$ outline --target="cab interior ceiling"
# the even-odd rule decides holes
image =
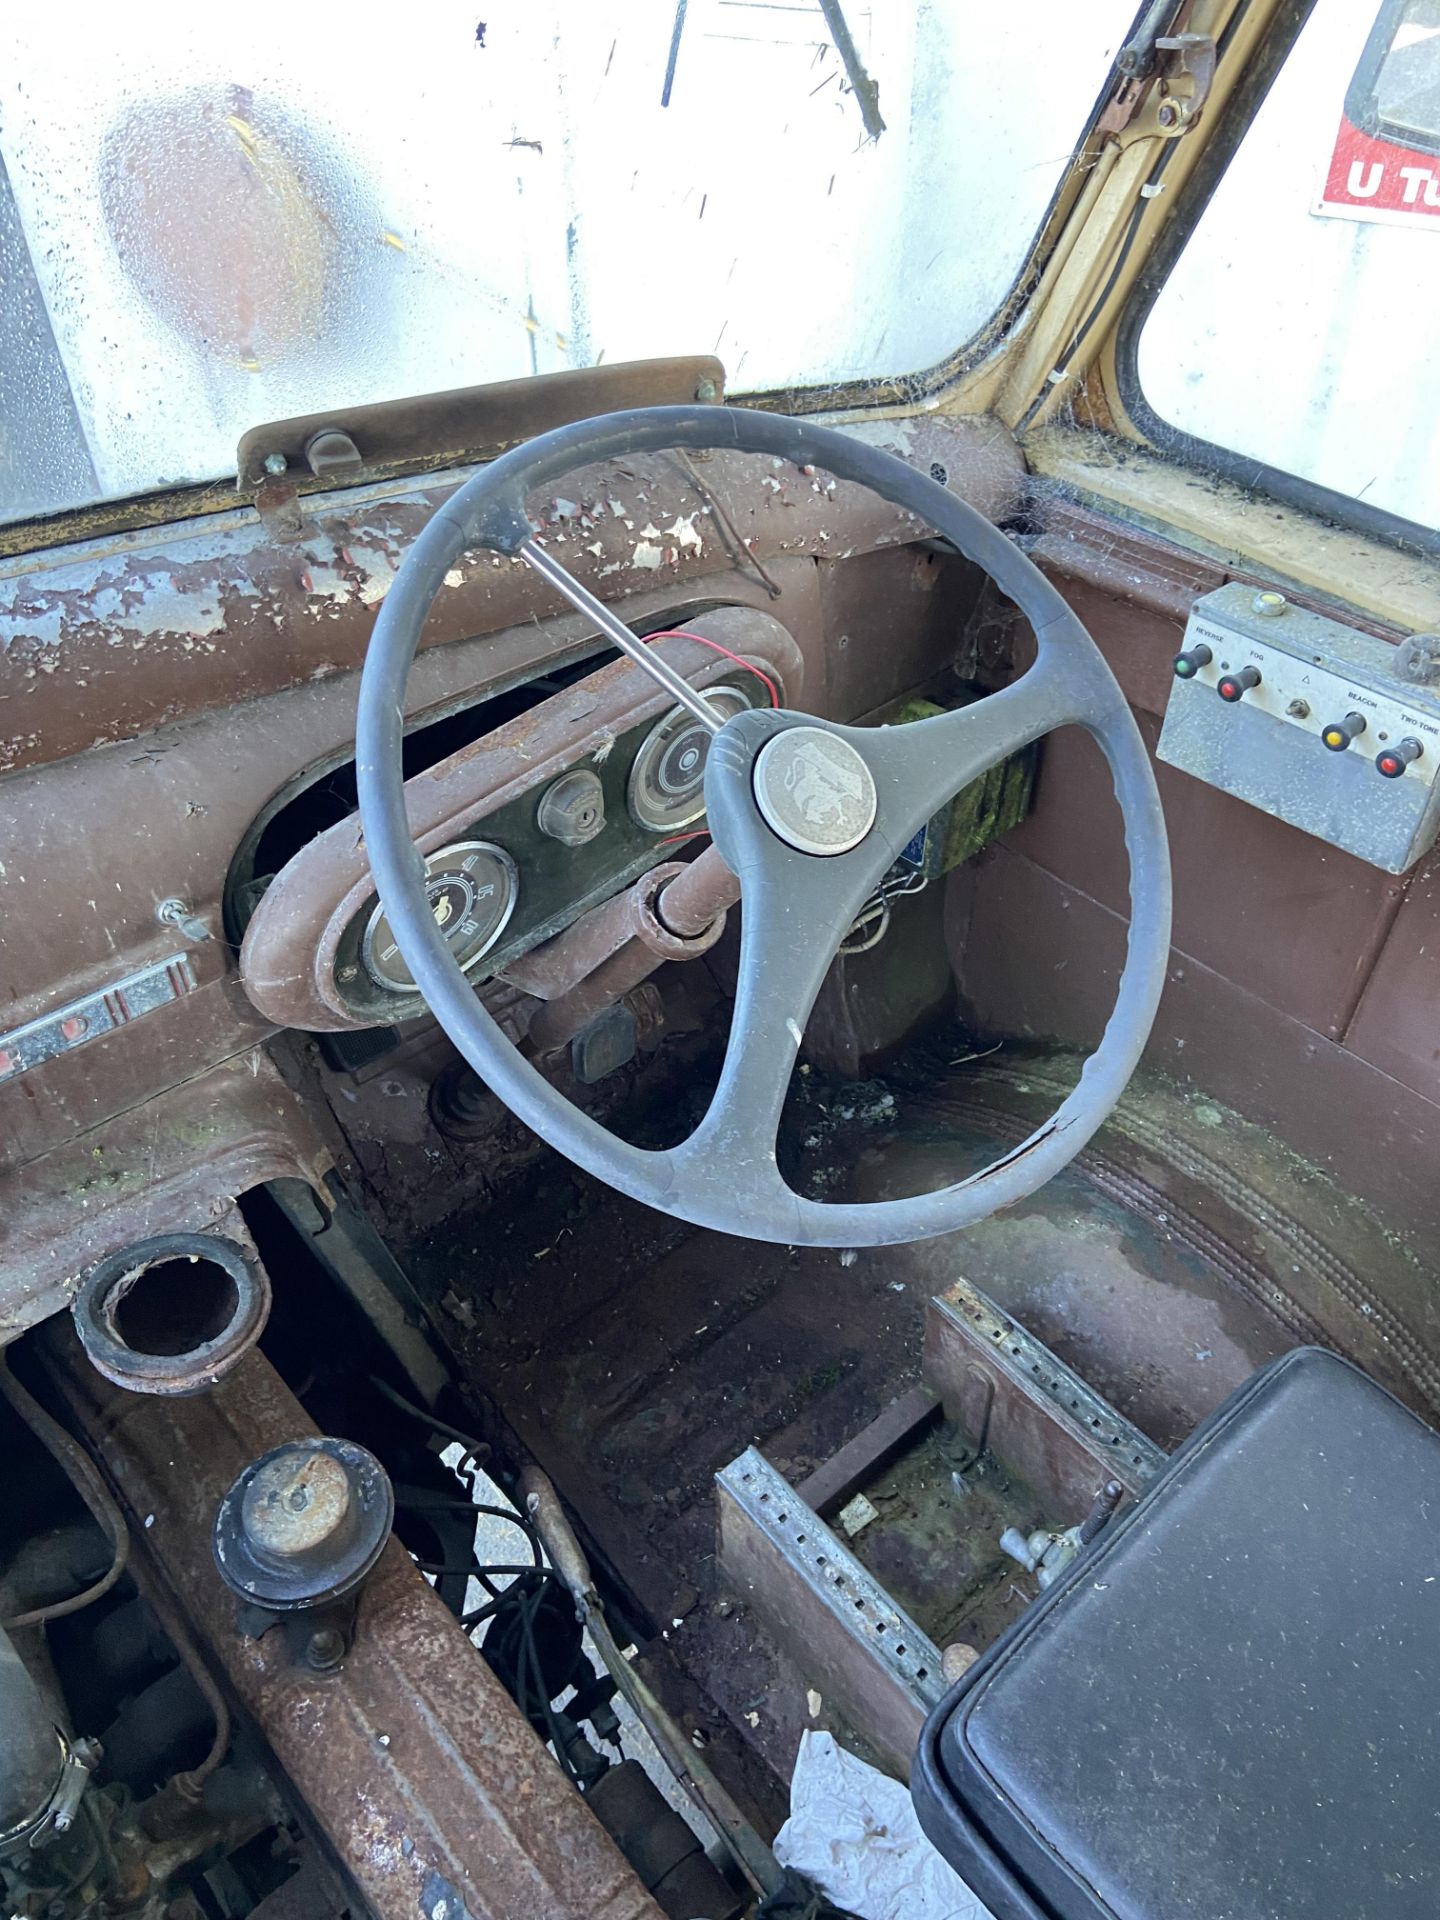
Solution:
[[[501,1483],[536,1462],[560,1490],[639,1669],[762,1832],[774,1832],[801,1728],[841,1722],[752,1612],[717,1554],[714,1475],[751,1445],[799,1484],[920,1384],[931,1300],[964,1279],[983,1289],[1156,1443],[1171,1448],[1264,1360],[1307,1340],[1345,1352],[1429,1419],[1440,1417],[1440,1330],[1430,1249],[1440,1234],[1440,1054],[1433,1032],[1440,907],[1433,859],[1395,877],[1157,762],[1176,875],[1172,966],[1145,1064],[1112,1120],[1068,1170],[1032,1198],[959,1237],[853,1253],[740,1243],[644,1210],[559,1159],[479,1085],[429,1018],[331,1020],[329,1032],[284,1029],[243,991],[239,943],[283,870],[328,834],[355,845],[353,734],[357,678],[375,605],[443,488],[433,477],[309,500],[302,538],[274,543],[245,515],[49,554],[0,580],[12,630],[1,737],[7,1027],[16,1028],[178,955],[184,984],[160,1010],[0,1082],[1,1318],[19,1371],[103,1442],[125,1499],[165,1498],[139,1520],[148,1549],[182,1563],[202,1507],[161,1470],[177,1433],[210,1444],[189,1400],[135,1468],[120,1419],[46,1322],[98,1257],[161,1233],[223,1229],[259,1255],[276,1295],[260,1351],[279,1380],[251,1391],[376,1450],[396,1477],[426,1478],[434,1459],[371,1381],[376,1376],[483,1442]],[[879,943],[836,961],[810,1021],[781,1136],[790,1181],[815,1197],[878,1199],[937,1184],[1019,1142],[1055,1104],[1098,1035],[1124,949],[1126,863],[1103,759],[1085,734],[1064,730],[966,823],[954,865],[892,901]],[[571,568],[646,634],[746,615],[783,631],[766,659],[789,704],[850,722],[959,702],[1003,682],[1028,646],[1003,600],[905,514],[821,473],[718,452],[697,468],[662,455],[573,476],[531,508]],[[934,417],[863,428],[1027,541],[1102,648],[1153,748],[1190,600],[1240,573],[1029,485],[1015,441],[994,421]],[[584,740],[591,676],[632,673],[521,564],[474,552],[454,572],[411,676],[411,781],[419,798],[482,764],[493,728],[518,750],[556,713]],[[995,1513],[1025,1514],[1028,1492],[973,1476],[947,1419],[867,1484],[883,1523],[851,1544],[935,1643],[989,1643],[1026,1598],[990,1541]],[[565,1091],[627,1137],[652,1146],[681,1137],[703,1109],[722,1046],[735,966],[735,921],[705,956],[661,967],[627,996],[620,1064],[594,1072],[581,1038],[538,1056]],[[479,989],[521,1037],[535,998],[500,975]],[[438,1565],[450,1546],[410,1516],[400,1538]],[[600,839],[569,851],[582,878]],[[176,900],[190,931],[155,914]]]

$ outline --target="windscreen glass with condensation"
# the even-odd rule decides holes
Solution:
[[[1440,333],[1433,318],[1440,309],[1440,0],[1390,0],[1378,10],[1351,0],[1320,0],[1142,328],[1135,362],[1141,393],[1162,422],[1196,438],[1428,528],[1440,528]]]
[[[957,351],[1001,306],[1015,281],[1134,14],[1134,0],[1031,0],[1020,10],[984,0],[826,0],[849,33],[834,37],[822,6],[797,0],[478,0],[339,7],[250,0],[241,8],[154,0],[137,7],[13,6],[0,21],[0,520],[231,475],[240,434],[263,421],[573,367],[669,354],[718,353],[734,392],[915,374]]]

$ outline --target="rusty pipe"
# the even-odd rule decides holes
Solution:
[[[773,1853],[690,1742],[615,1640],[583,1549],[566,1516],[555,1487],[542,1470],[532,1463],[523,1468],[518,1481],[525,1509],[536,1528],[552,1564],[573,1597],[579,1615],[617,1686],[651,1737],[669,1769],[725,1842],[744,1875],[762,1896],[777,1891],[785,1877]]]
[[[213,1738],[205,1755],[193,1769],[175,1774],[172,1786],[181,1799],[198,1804],[206,1781],[219,1768],[229,1748],[232,1731],[231,1716],[225,1698],[195,1644],[180,1613],[140,1555],[131,1560],[130,1574],[204,1701],[213,1721]]]
[[[625,893],[597,908],[565,933],[507,969],[506,977],[546,1002],[532,1019],[527,1036],[534,1051],[543,1053],[562,1046],[601,1012],[642,983],[665,961],[694,959],[711,950],[725,928],[727,908],[739,897],[739,882],[712,847],[690,865],[673,862],[652,869]]]
[[[628,995],[657,969],[661,962],[642,942],[634,941],[599,966],[590,976],[559,998],[541,1007],[532,1019],[526,1036],[530,1049],[537,1054],[551,1053],[565,1046],[605,1010]]]
[[[41,1407],[13,1375],[5,1359],[0,1356],[0,1392],[21,1421],[40,1440],[67,1478],[112,1546],[111,1564],[102,1576],[82,1592],[62,1600],[28,1609],[3,1621],[3,1631],[10,1632],[70,1615],[95,1603],[113,1588],[127,1568],[131,1539],[124,1519],[94,1463],[71,1435]]]
[[[690,864],[671,861],[654,867],[626,890],[588,912],[565,930],[529,953],[516,958],[502,970],[502,978],[536,998],[552,1002],[574,989],[631,941],[639,941],[655,953],[652,969],[664,959],[694,957],[708,948],[723,930],[725,910],[739,898],[739,883],[712,846]]]
[[[656,913],[664,927],[675,936],[689,940],[698,938],[740,900],[740,882],[713,845],[699,854],[694,861],[680,866],[679,871],[664,886],[655,903]]]

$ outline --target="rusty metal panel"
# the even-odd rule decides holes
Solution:
[[[1167,1456],[1007,1313],[964,1280],[957,1280],[929,1304],[922,1372],[941,1398],[948,1416],[975,1441],[1036,1489],[1047,1512],[1067,1524],[1084,1520],[1099,1489],[1112,1478],[1134,1499],[1164,1465]]]
[[[135,1396],[112,1387],[89,1368],[68,1330],[50,1343],[50,1361],[66,1402],[182,1607],[299,1796],[379,1920],[419,1920],[442,1904],[458,1920],[660,1920],[660,1912],[437,1596],[393,1538],[361,1595],[353,1650],[340,1669],[324,1675],[293,1664],[282,1632],[248,1640],[236,1628],[236,1603],[213,1566],[210,1534],[220,1498],[247,1462],[278,1443],[316,1432],[305,1412],[260,1353],[253,1350],[218,1388],[192,1400]]]
[[[1155,1070],[1183,1078],[1191,1092],[1239,1111],[1373,1208],[1391,1232],[1413,1237],[1419,1272],[1434,1266],[1428,1251],[1440,1237],[1440,1183],[1435,1176],[1440,1109],[1432,1098],[1397,1093],[1397,1079],[1207,967],[1176,959],[1146,1056]],[[1125,948],[1126,920],[1005,847],[993,848],[976,869],[968,937],[953,948],[960,970],[962,1003],[975,1030],[1092,1049],[1109,1014]],[[1382,1347],[1365,1362],[1394,1386]],[[1396,1273],[1393,1242],[1378,1250],[1385,1271]],[[1294,832],[1262,818],[1260,824],[1277,832]],[[1312,1193],[1301,1212],[1318,1204]]]
[[[816,1514],[823,1517],[838,1510],[870,1480],[879,1474],[903,1451],[920,1438],[941,1415],[942,1407],[933,1392],[926,1386],[914,1386],[884,1409],[879,1416],[813,1471],[797,1488],[797,1493]]]
[[[231,1211],[236,1196],[270,1179],[298,1178],[318,1187],[332,1160],[302,1103],[265,1054],[255,1050],[228,1061],[81,1137],[66,1141],[25,1165],[0,1173],[0,1344],[67,1305],[83,1271],[109,1254],[154,1234],[210,1229]],[[83,1073],[84,1059],[68,1064]]]
[[[907,1776],[924,1718],[945,1690],[939,1649],[888,1596],[871,1574],[753,1447],[717,1475],[721,1558],[727,1573],[801,1671],[902,1776]]]
[[[1345,1038],[1347,1048],[1404,1086],[1432,1101],[1440,1100],[1440,1032],[1435,1013],[1440,1004],[1440,858],[1433,857],[1416,873],[1379,954]]]
[[[197,990],[130,1029],[120,1029],[72,1055],[47,1062],[21,1082],[0,1082],[0,1167],[15,1166],[256,1044],[274,1029],[239,990],[234,957],[221,937],[223,892],[233,853],[263,808],[301,772],[346,756],[353,736],[356,675],[348,674],[285,689],[239,714],[199,714],[137,741],[110,746],[7,778],[0,813],[0,881],[8,907],[0,922],[0,985],[7,1029],[49,1014],[175,952],[176,930],[157,921],[158,902],[180,895],[216,937],[187,949]],[[578,615],[465,640],[423,654],[412,675],[412,712],[450,711],[459,699],[484,697],[589,651],[594,639]],[[823,651],[814,567],[789,557],[774,567],[785,584],[785,617],[808,661]],[[737,601],[766,601],[763,588],[735,575],[714,582]],[[672,597],[653,591],[630,603],[644,617],[676,605]]]
[[[1340,1037],[1404,894],[1405,881],[1325,844],[1162,762],[1154,768],[1169,831],[1176,895],[1172,943],[1176,953],[1220,973],[1274,1008],[1333,1038]],[[1089,736],[1072,727],[1047,738],[1033,812],[1008,838],[1006,845],[1115,912],[1128,912],[1128,867],[1104,761]],[[1159,729],[1141,712],[1140,729],[1152,746]],[[1154,635],[1156,650],[1169,673],[1168,641]],[[1101,644],[1114,659],[1108,632]]]
[[[276,543],[249,508],[148,532],[60,548],[0,564],[0,631],[9,637],[0,659],[0,772],[49,762],[104,742],[129,739],[184,717],[360,667],[377,608],[413,540],[466,473],[388,483],[310,498],[311,517],[298,541]],[[859,487],[755,456],[719,451],[705,457],[701,483],[671,454],[638,455],[621,465],[582,469],[528,503],[530,514],[575,577],[626,612],[625,599],[665,586],[678,599],[721,566],[729,570],[724,599],[750,597],[732,589],[759,578],[753,564],[795,554],[839,556],[911,542],[926,531],[915,518]],[[1023,466],[1012,438],[993,421],[931,419],[865,428],[921,464],[944,464],[952,488],[993,519],[1010,518],[1022,497]],[[422,649],[544,618],[558,610],[553,594],[523,563],[476,549],[460,558],[426,623]]]
[[[1260,589],[1274,586],[1274,576],[1247,568],[1238,554],[1223,560],[1169,539],[1135,519],[1082,504],[1048,478],[1033,483],[1030,515],[1036,531],[1026,541],[1027,551],[1046,574],[1094,586],[1113,603],[1135,605],[1183,626],[1193,600],[1233,579]],[[1403,629],[1347,602],[1345,618],[1359,630],[1396,641],[1403,637]],[[1334,601],[1295,582],[1285,588],[1293,602],[1321,613],[1333,613]]]

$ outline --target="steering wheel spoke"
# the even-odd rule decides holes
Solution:
[[[741,955],[729,1043],[710,1109],[697,1130],[678,1152],[684,1163],[715,1155],[741,1185],[774,1184],[778,1126],[805,1028],[828,970],[868,899],[907,842],[956,792],[1052,729],[1077,720],[1079,704],[1062,665],[1044,655],[1021,680],[969,706],[896,728],[817,727],[807,716],[758,710],[736,717],[712,750],[707,785],[707,809],[716,846],[742,883]],[[762,816],[754,791],[759,755],[765,744],[797,728],[822,732],[852,746],[870,772],[875,791],[873,824],[856,846],[836,856],[821,856],[789,846]]]
[[[716,748],[707,787],[716,844],[740,879],[742,893],[740,966],[727,1050],[709,1111],[676,1155],[687,1166],[713,1158],[740,1191],[762,1187],[783,1190],[774,1164],[780,1118],[807,1022],[839,946],[894,856],[887,843],[875,835],[846,853],[826,860],[788,847],[772,832],[740,786],[722,799],[714,790],[725,780],[724,755]],[[755,720],[773,725],[776,715],[756,713]]]
[[[957,793],[1014,754],[1063,725],[1088,724],[1090,717],[1063,666],[1044,654],[1019,680],[966,706],[898,727],[845,731],[846,737],[859,743],[876,781],[880,805],[878,827],[897,851]]]

